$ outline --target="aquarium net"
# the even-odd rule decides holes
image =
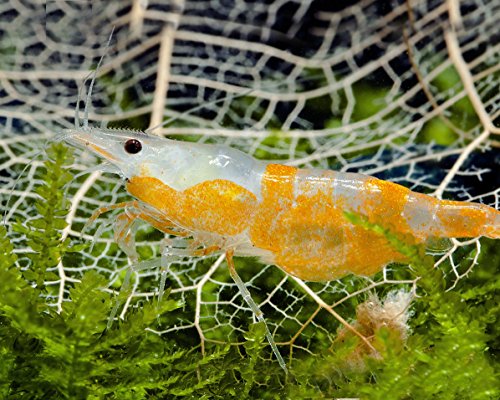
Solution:
[[[73,127],[79,87],[85,96],[89,86],[83,83],[105,53],[95,84],[89,114],[89,125],[144,130],[179,140],[225,144],[262,159],[275,160],[292,166],[367,173],[440,198],[481,202],[498,208],[500,196],[499,143],[500,90],[499,2],[494,0],[434,1],[360,1],[342,2],[297,0],[167,1],[46,1],[8,0],[0,2],[0,188],[2,212],[9,227],[15,221],[25,222],[35,217],[35,188],[40,185],[47,142],[64,129]],[[333,312],[352,320],[355,307],[376,291],[381,297],[394,290],[413,290],[415,282],[406,265],[391,265],[371,278],[350,276],[326,283],[301,282],[273,266],[260,264],[254,259],[236,258],[236,267],[262,311],[279,347],[287,346],[293,352],[314,352],[319,343],[334,343],[339,323]],[[82,227],[96,208],[130,199],[119,176],[99,172],[81,173],[98,162],[91,154],[77,150],[71,170],[75,177],[65,190],[71,206],[63,236],[77,242],[93,242],[93,247],[64,258],[54,271],[59,279],[45,283],[50,288],[47,303],[61,311],[69,297],[69,290],[87,270],[95,270],[108,278],[107,291],[118,292],[130,263],[113,240],[112,223],[114,212],[102,216],[82,234]],[[164,335],[183,335],[194,343],[240,343],[255,317],[230,278],[223,256],[184,259],[169,267],[166,284],[169,297],[184,303],[169,319],[151,327],[151,331]],[[429,249],[446,279],[449,291],[475,267],[482,246],[479,239],[457,240]],[[160,276],[158,267],[134,272],[131,293],[118,312],[122,318],[135,307],[157,299]],[[144,223],[138,227],[137,240],[141,261],[159,257],[161,234]],[[11,232],[21,268],[30,268],[26,239],[22,234]],[[110,47],[105,45],[114,26]]]

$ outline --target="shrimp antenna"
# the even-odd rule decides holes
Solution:
[[[200,110],[210,105],[214,105],[228,100],[229,99],[234,99],[245,96],[249,94],[255,90],[253,88],[247,90],[242,93],[221,97],[223,98],[213,100],[207,103],[204,103],[185,111],[178,115],[170,118],[160,124],[155,126],[156,127],[148,128],[145,132],[147,133],[161,127],[163,127],[183,117],[191,114],[196,111]]]
[[[79,105],[82,97],[83,89],[86,85],[86,83],[91,76],[92,76],[93,72],[89,72],[86,77],[85,77],[83,82],[78,91],[78,96],[77,101],[75,107],[75,113],[74,124],[76,129],[82,128],[80,127],[79,110]]]
[[[85,103],[84,112],[83,128],[86,129],[88,128],[88,121],[89,105],[91,101],[91,97],[94,84],[97,77],[97,74],[99,70],[103,60],[107,53],[108,48],[109,48],[114,31],[114,26],[111,31],[110,35],[106,44],[104,54],[100,58],[96,67],[92,75],[92,79],[90,83]],[[75,125],[78,121],[79,124],[79,110],[80,92],[78,98],[76,107],[75,120]],[[80,126],[75,126],[78,128]]]
[[[114,30],[114,26],[112,29],[106,45],[104,54],[100,58],[98,63],[96,69],[85,78],[83,83],[79,90],[77,102],[75,108],[75,128],[80,128],[79,111],[79,106],[82,95],[83,88],[91,75],[92,79],[89,89],[84,110],[84,118],[83,127],[88,129],[88,109],[91,97],[93,86],[97,76],[97,73],[100,67],[110,45]],[[23,169],[16,179],[10,191],[6,202],[2,220],[3,225],[6,227],[8,211],[8,205],[16,187],[19,181],[29,167],[31,166],[32,162],[29,162]],[[46,149],[50,141],[47,141],[41,150],[35,153],[33,159],[42,154]]]

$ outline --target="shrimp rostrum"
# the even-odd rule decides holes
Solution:
[[[349,222],[344,216],[346,211],[359,214],[398,233],[411,235],[421,244],[432,238],[454,238],[484,236],[500,239],[500,212],[485,205],[468,202],[441,200],[412,191],[400,185],[357,173],[347,173],[315,169],[299,169],[281,164],[259,161],[240,151],[226,146],[182,142],[135,132],[92,128],[68,130],[64,139],[71,144],[88,149],[114,166],[126,182],[127,190],[136,200],[111,207],[127,209],[117,220],[115,235],[122,249],[135,260],[136,256],[130,225],[136,219],[144,220],[161,231],[179,237],[171,253],[190,256],[225,252],[230,270],[248,303],[250,296],[237,276],[232,260],[233,255],[258,257],[263,263],[276,265],[287,273],[304,280],[315,281],[329,281],[350,273],[358,275],[372,275],[391,262],[405,262],[405,257],[392,247],[385,238]],[[261,319],[262,315],[253,302],[252,308]],[[104,207],[96,213],[109,210]]]

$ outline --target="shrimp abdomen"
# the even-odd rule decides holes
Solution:
[[[384,237],[352,224],[345,218],[344,211],[355,212],[396,233],[413,236],[418,242],[423,243],[432,238],[470,237],[481,236],[498,237],[499,225],[499,212],[488,206],[467,202],[442,201],[424,194],[416,193],[403,186],[360,174],[315,170],[302,170],[282,165],[269,164],[263,176],[262,183],[262,200],[258,205],[250,229],[251,242],[257,247],[271,252],[275,257],[271,261],[289,273],[303,279],[318,281],[335,279],[350,272],[359,275],[372,275],[389,263],[408,261],[391,246]]]
[[[276,164],[268,165],[262,180],[262,200],[258,206],[250,227],[250,238],[255,247],[271,252],[274,258],[268,261],[277,265],[290,274],[306,280],[315,281],[326,281],[338,278],[348,273],[360,275],[372,275],[389,263],[395,261],[404,261],[404,257],[391,247],[385,238],[348,222],[344,215],[344,211],[349,211],[349,204],[360,212],[364,201],[362,189],[368,177],[357,174],[342,174],[331,171],[311,170],[299,170],[295,168]]]

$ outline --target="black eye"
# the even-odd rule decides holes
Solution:
[[[135,139],[130,139],[126,141],[124,147],[125,151],[130,154],[136,154],[141,151],[142,147],[142,146],[141,142]]]

